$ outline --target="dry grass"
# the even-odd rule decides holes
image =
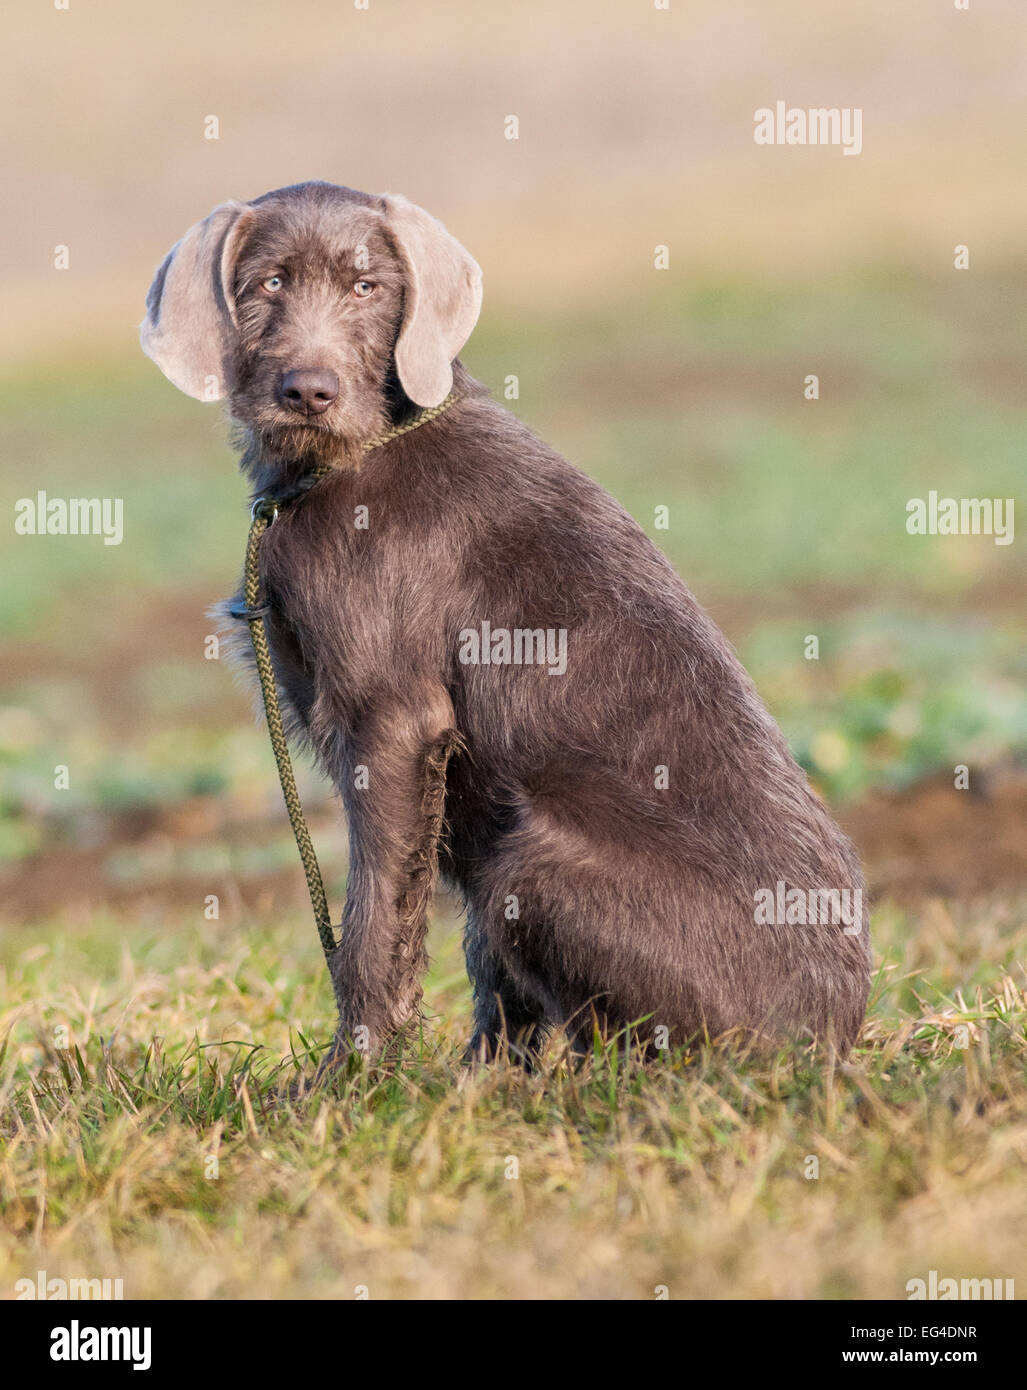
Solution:
[[[452,922],[438,926],[428,998],[440,1014],[415,1054],[386,1070],[354,1070],[327,1092],[294,1096],[297,1079],[312,1073],[310,1036],[328,1039],[330,1001],[308,925],[151,923],[147,934],[119,919],[7,935],[0,1035],[8,1039],[0,1080],[0,1289],[27,1275],[124,1278],[126,1297],[353,1297],[363,1285],[374,1298],[653,1298],[664,1284],[672,1297],[905,1297],[905,1282],[932,1269],[963,1277],[1013,1278],[1027,1288],[1024,1180],[1027,1163],[1027,1007],[1023,913],[986,904],[956,912],[931,902],[913,915],[885,906],[875,924],[883,965],[862,1045],[848,1066],[835,1067],[801,1049],[758,1061],[707,1048],[679,1054],[646,1071],[612,1045],[575,1070],[556,1048],[535,1077],[504,1066],[470,1074],[458,1062],[467,1030],[467,989]]]

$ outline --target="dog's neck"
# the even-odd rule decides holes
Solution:
[[[323,447],[298,456],[285,453],[277,436],[237,422],[232,435],[233,443],[241,450],[240,467],[252,484],[254,496],[279,495],[299,488],[317,470],[326,467],[357,470],[364,456],[365,440],[325,434]],[[416,418],[419,410],[396,383],[390,383],[383,392],[382,405],[383,429],[400,427]],[[469,374],[458,360],[453,362],[453,392],[460,397],[487,394],[486,389]]]

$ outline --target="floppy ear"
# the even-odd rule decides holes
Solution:
[[[408,397],[418,406],[431,407],[440,404],[452,389],[452,362],[470,336],[479,315],[482,296],[482,277],[479,265],[436,219],[401,196],[384,195],[386,225],[407,271],[403,321],[394,353],[398,377]]]
[[[140,326],[140,341],[144,351],[179,389],[198,400],[213,401],[226,396],[224,361],[235,325],[231,286],[236,251],[248,209],[246,204],[231,201],[216,208],[206,219],[194,225],[172,249],[157,272],[148,293],[146,316]]]

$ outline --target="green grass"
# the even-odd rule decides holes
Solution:
[[[466,982],[450,922],[439,923],[426,999],[435,1017],[409,1055],[383,1068],[352,1067],[319,1093],[294,1094],[331,1032],[330,995],[310,925],[167,919],[148,925],[113,918],[20,931],[5,942],[0,1083],[0,1285],[28,1275],[123,1277],[126,1297],[354,1297],[360,1285],[373,1297],[652,1298],[663,1284],[672,1297],[905,1297],[905,1281],[934,1269],[963,1276],[1026,1279],[1027,1029],[1022,916],[1010,908],[980,907],[972,912],[880,913],[874,927],[883,965],[863,1040],[849,1064],[834,1067],[800,1047],[762,1060],[698,1046],[645,1068],[614,1042],[577,1067],[556,1046],[536,1076],[502,1064],[471,1073],[459,1061],[467,1030]]]

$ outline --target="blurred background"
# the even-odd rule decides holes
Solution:
[[[249,516],[221,410],[181,397],[140,354],[135,333],[152,273],[174,241],[217,203],[311,177],[407,195],[442,219],[485,269],[486,304],[463,360],[501,398],[507,376],[520,380],[511,408],[627,504],[737,646],[797,754],[859,843],[879,902],[993,896],[1021,902],[1027,732],[1023,539],[908,536],[905,503],[915,496],[1014,498],[1027,527],[1024,302],[1027,209],[1022,112],[1027,25],[1020,1],[831,4],[608,0],[319,3],[71,1],[68,9],[24,1],[8,7],[0,63],[7,115],[2,303],[4,582],[0,590],[3,913],[12,950],[55,928],[144,943],[180,923],[202,926],[207,895],[220,899],[220,930],[287,919],[317,969],[303,888],[264,730],[221,661],[205,659],[206,609],[235,586]],[[862,107],[864,151],[755,145],[752,114],[781,98],[790,106]],[[41,488],[52,497],[123,497],[125,538],[15,536],[14,503]],[[345,833],[324,787],[301,769],[306,804],[336,905],[345,882]],[[970,269],[954,269],[956,246],[969,247]],[[953,788],[958,764],[969,767],[969,790]],[[819,400],[804,398],[807,375],[819,377]],[[69,768],[68,789],[54,788],[56,765]],[[805,659],[807,636],[819,638],[819,660]]]

